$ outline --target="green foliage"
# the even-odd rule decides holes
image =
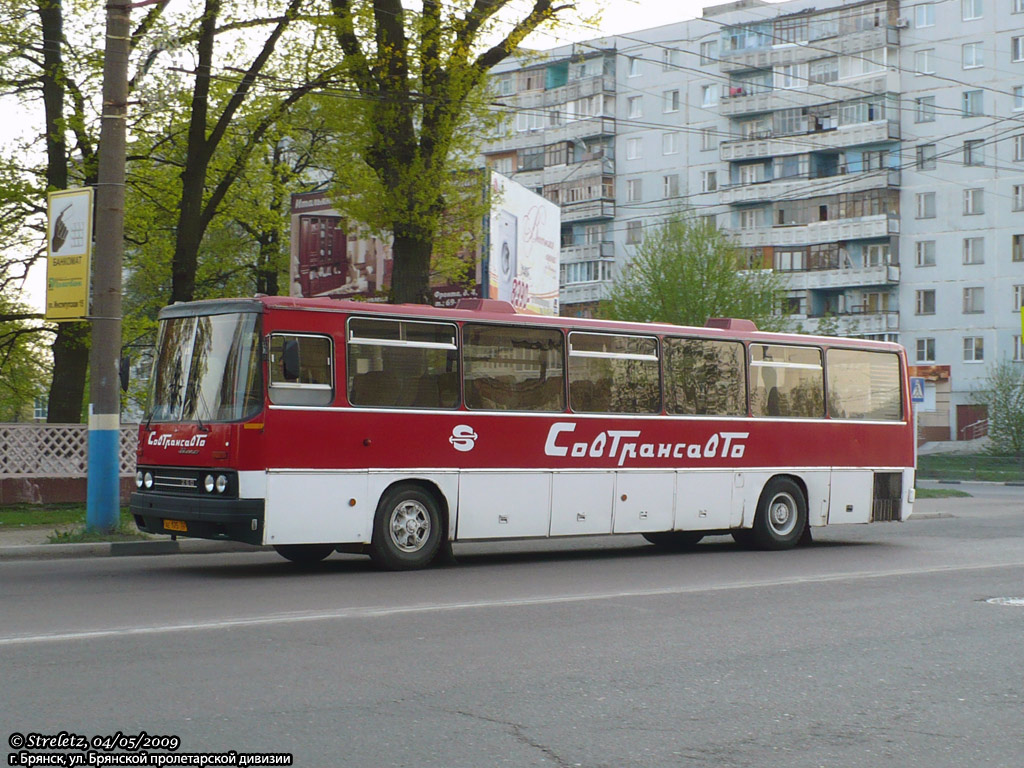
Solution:
[[[1024,458],[1024,366],[1005,359],[991,367],[987,377],[982,386],[975,394],[976,402],[987,406],[989,423],[988,432],[993,452],[1003,455],[1012,455]]]
[[[761,330],[785,330],[786,318],[779,312],[785,288],[778,276],[770,270],[747,269],[738,251],[725,234],[707,219],[683,211],[672,214],[660,225],[648,231],[636,249],[633,258],[613,285],[608,301],[602,305],[602,315],[612,319],[703,326],[709,317],[751,318]]]

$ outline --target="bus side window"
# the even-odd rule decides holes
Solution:
[[[750,344],[750,395],[752,415],[756,417],[824,418],[824,381],[821,350],[815,347],[758,344]]]
[[[463,329],[463,347],[466,406],[471,409],[552,412],[565,410],[563,348],[563,334],[557,330],[475,324],[466,324]]]
[[[657,339],[652,337],[572,332],[569,337],[569,382],[570,404],[573,411],[582,412],[638,413],[657,413],[661,408],[659,360]]]
[[[665,338],[664,343],[665,396],[667,413],[676,414],[726,416],[746,416],[746,388],[745,357],[743,344],[739,342],[691,338]]]
[[[372,407],[444,409],[456,408],[459,403],[458,349],[455,324],[420,321],[354,317],[349,319],[347,350],[348,398],[351,405]]]
[[[334,398],[332,341],[330,337],[307,334],[273,333],[270,338],[269,375],[269,395],[271,403],[279,405],[296,405],[319,406],[331,404]]]
[[[826,352],[827,373],[828,409],[830,418],[893,421],[902,419],[900,359],[896,353],[832,348]]]

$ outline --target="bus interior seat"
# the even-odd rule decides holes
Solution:
[[[349,395],[352,405],[377,406],[395,406],[399,404],[401,386],[399,381],[392,375],[384,371],[371,371],[366,373],[353,376]]]

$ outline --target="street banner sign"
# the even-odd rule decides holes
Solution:
[[[925,379],[922,377],[910,377],[910,383],[911,399],[912,403],[924,403],[925,399]]]
[[[92,188],[76,188],[51,192],[48,196],[48,206],[46,319],[57,322],[83,320],[88,315],[94,197]]]

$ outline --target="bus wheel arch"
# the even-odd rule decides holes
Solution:
[[[436,485],[426,480],[403,480],[390,484],[381,495],[374,517],[369,555],[377,564],[390,570],[408,570],[426,567],[434,560],[448,536],[448,509],[444,496]]]
[[[808,498],[806,485],[802,479],[793,475],[775,475],[763,487],[757,505],[753,525],[748,534],[741,537],[744,543],[766,550],[779,550],[792,548],[804,537],[808,524]]]

